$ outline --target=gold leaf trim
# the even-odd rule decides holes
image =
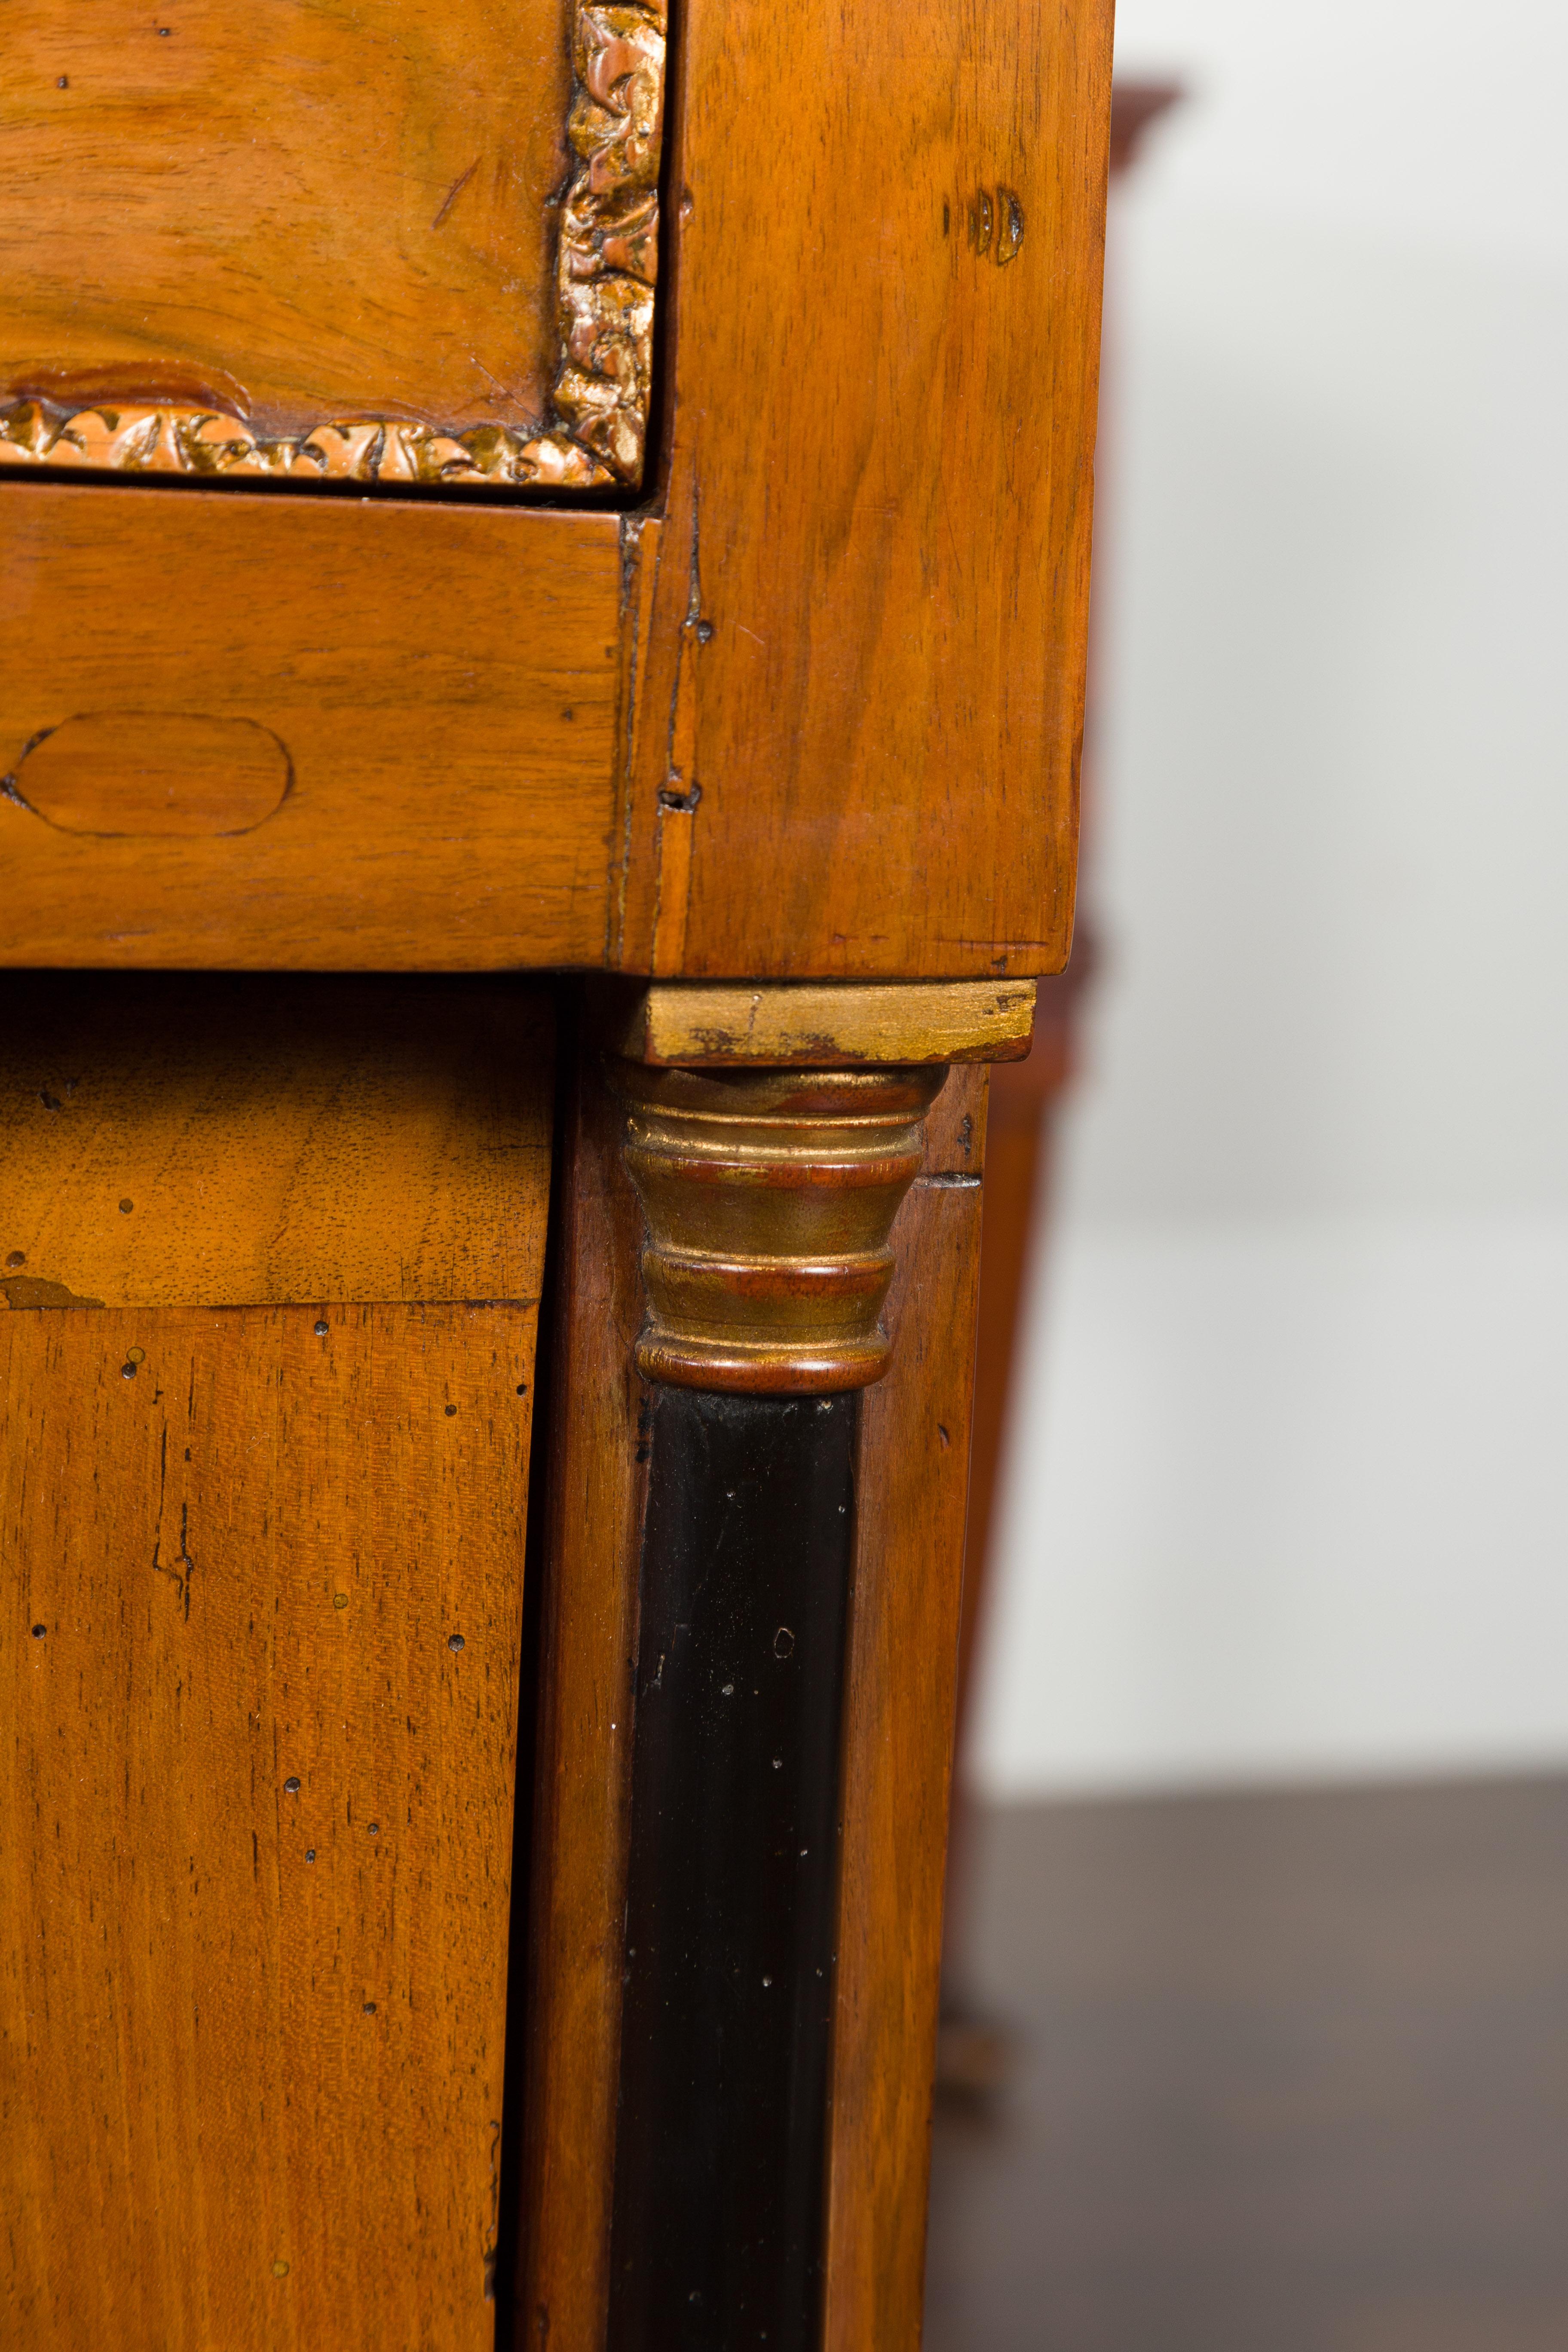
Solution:
[[[263,439],[240,416],[214,408],[107,403],[76,411],[32,398],[0,411],[0,463],[198,477],[576,489],[637,484],[641,480],[651,380],[667,15],[666,0],[643,0],[643,5],[577,6],[574,39],[574,92],[566,132],[577,163],[563,203],[556,268],[558,359],[550,424],[537,433],[489,424],[453,436],[426,425],[373,416],[324,423],[294,438]]]
[[[650,1068],[612,1058],[605,1072],[626,1114],[622,1154],[645,1214],[641,1265],[648,1315],[634,1352],[644,1379],[724,1392],[826,1394],[869,1385],[888,1370],[891,1345],[879,1317],[894,1268],[892,1223],[923,1159],[925,1119],[948,1075],[945,1066],[822,1070]]]

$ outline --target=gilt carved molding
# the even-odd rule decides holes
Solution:
[[[0,410],[0,463],[218,478],[579,489],[637,484],[641,477],[651,378],[668,0],[603,5],[577,0],[574,24],[574,89],[566,136],[577,162],[562,205],[556,262],[557,361],[549,416],[535,432],[489,423],[451,436],[429,425],[371,414],[321,423],[301,436],[272,440],[258,436],[242,415],[215,408],[108,403],[75,411],[31,398]]]

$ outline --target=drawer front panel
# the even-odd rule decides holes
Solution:
[[[605,955],[615,796],[621,558],[613,516],[47,484],[0,483],[0,565],[9,606],[0,668],[0,962],[24,964],[468,970],[601,963]]]
[[[0,89],[6,168],[0,188],[0,463],[284,478],[300,485],[338,478],[577,487],[638,477],[653,310],[664,51],[664,0],[608,9],[570,0],[274,0],[265,10],[234,11],[216,0],[175,0],[146,12],[15,0]]]

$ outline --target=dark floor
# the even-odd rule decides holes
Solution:
[[[1568,2352],[1568,1779],[1401,1789],[998,1808],[977,1823],[967,1942],[974,1989],[1020,2032],[1016,2080],[989,2118],[944,2105],[938,2118],[928,2284],[927,2352]]]

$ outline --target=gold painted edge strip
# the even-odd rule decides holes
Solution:
[[[574,25],[574,90],[566,137],[578,160],[562,210],[556,268],[558,352],[550,424],[537,433],[489,424],[453,436],[432,426],[373,416],[324,423],[294,438],[261,440],[242,417],[218,409],[114,402],[76,411],[31,398],[0,410],[0,463],[198,477],[575,489],[641,483],[651,382],[668,0],[629,0],[629,5],[600,5],[578,0]]]
[[[600,1033],[606,1046],[627,1058],[652,1066],[786,1066],[804,1068],[1002,1061],[1024,1058],[1030,1046],[1037,984],[1033,979],[1016,981],[756,984],[687,982],[602,984],[596,991]]]

